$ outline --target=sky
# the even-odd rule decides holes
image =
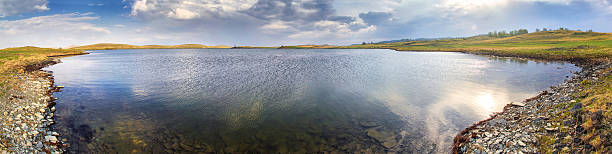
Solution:
[[[252,46],[273,46],[307,44],[322,44],[345,45],[368,42],[413,38],[461,37],[485,34],[490,31],[511,30],[522,28],[533,31],[537,28],[554,28],[565,27],[570,29],[591,30],[602,32],[612,32],[612,0],[0,0],[0,48],[26,46],[53,47],[66,47],[99,43],[121,43],[141,45],[152,44],[168,45],[194,43],[207,45]]]

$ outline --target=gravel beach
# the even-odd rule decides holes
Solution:
[[[56,132],[53,131],[52,126],[54,123],[54,118],[55,104],[54,99],[51,94],[61,88],[54,85],[52,74],[49,72],[39,70],[35,70],[24,74],[14,75],[10,76],[11,80],[10,84],[16,85],[15,88],[10,88],[0,99],[0,113],[2,118],[0,118],[0,153],[63,153],[65,149],[61,136]],[[58,63],[57,59],[48,64]]]
[[[602,82],[612,74],[612,63],[608,62],[594,64],[582,65],[583,70],[559,85],[555,86],[535,97],[522,102],[517,102],[507,105],[501,113],[494,114],[491,118],[479,122],[459,133],[454,140],[453,153],[549,153],[591,152],[596,151],[607,153],[611,152],[610,115],[610,102],[603,104],[604,110],[596,110],[588,109],[588,104],[582,101],[590,94],[584,94],[583,91],[594,87],[584,83],[595,83]],[[37,66],[36,70],[23,74],[11,76],[11,84],[16,84],[18,88],[9,89],[0,99],[0,150],[0,154],[7,153],[64,153],[67,146],[66,141],[61,135],[53,130],[55,105],[52,93],[60,90],[63,87],[54,85],[54,80],[51,72],[38,70],[41,66]],[[49,65],[57,63],[58,59],[47,64]]]
[[[513,103],[506,106],[503,112],[495,114],[489,119],[481,121],[466,129],[457,135],[453,149],[453,153],[555,153],[585,153],[598,152],[609,153],[611,149],[610,118],[610,102],[603,104],[603,110],[595,110],[588,108],[586,98],[593,93],[583,93],[595,87],[584,83],[603,83],[605,78],[612,74],[612,65],[608,62],[583,66],[582,72],[577,72],[574,77],[561,84],[541,93],[537,96],[520,103]],[[601,105],[595,106],[601,108]]]

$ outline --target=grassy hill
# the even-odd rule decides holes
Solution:
[[[12,75],[19,73],[25,73],[25,72],[38,69],[54,62],[52,57],[85,54],[85,52],[81,50],[65,49],[40,48],[36,47],[29,47],[10,48],[0,49],[0,96],[3,96],[7,89],[12,88],[16,88],[17,79]]]
[[[193,44],[171,45],[143,45],[143,46],[124,44],[100,43],[100,44],[87,45],[83,46],[73,47],[69,49],[86,50],[106,50],[127,49],[193,49],[212,48],[232,48],[229,46],[207,46],[199,44]]]
[[[282,46],[278,48],[283,49],[322,49],[331,48],[335,48],[338,46],[324,45],[297,45],[295,46]]]
[[[18,72],[23,72],[27,65],[28,66],[44,63],[50,61],[51,57],[67,55],[73,55],[84,54],[85,52],[81,50],[67,49],[62,49],[42,48],[27,46],[29,47],[8,48],[4,49],[0,49],[0,65],[1,63],[0,72],[2,74]]]
[[[382,48],[403,51],[455,51],[480,54],[489,54],[503,56],[510,56],[557,60],[578,60],[602,58],[608,58],[612,57],[612,34],[608,33],[587,32],[563,30],[550,31],[530,33],[509,37],[501,38],[485,36],[478,36],[456,39],[447,39],[424,41],[411,41],[390,43],[372,44],[332,47],[335,48],[356,48],[377,49]]]

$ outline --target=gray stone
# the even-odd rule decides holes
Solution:
[[[381,125],[375,122],[369,121],[363,121],[358,123],[363,127],[374,127],[379,126]]]
[[[525,105],[525,104],[521,102],[513,102],[511,103],[513,106],[524,107]]]
[[[372,138],[376,140],[382,144],[385,148],[391,148],[395,147],[398,143],[396,139],[396,134],[391,131],[385,131],[382,127],[378,126],[380,127],[371,128],[367,130],[367,135]]]
[[[58,140],[57,139],[55,136],[46,136],[44,137],[47,142],[56,143],[57,143]]]
[[[520,140],[517,142],[520,146],[525,147],[526,145],[526,144]]]
[[[39,148],[43,148],[43,146],[42,142],[38,141],[40,142],[37,142],[36,147]]]
[[[578,110],[582,108],[582,103],[576,103],[570,110],[570,111],[574,111]]]

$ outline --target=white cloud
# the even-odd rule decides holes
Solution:
[[[338,43],[348,40],[364,39],[365,41],[421,37],[468,36],[495,30],[518,28],[529,28],[541,25],[554,27],[565,26],[556,23],[561,19],[548,18],[557,14],[551,13],[533,12],[543,6],[556,8],[566,6],[574,6],[577,2],[590,4],[594,7],[609,8],[608,0],[431,0],[427,1],[417,0],[336,0],[332,1],[318,0],[228,0],[220,1],[188,0],[133,0],[131,15],[151,24],[156,30],[171,33],[183,33],[188,32],[205,36],[230,35],[224,38],[239,39],[257,38],[254,42],[301,42],[330,41],[324,43]],[[225,40],[232,43],[237,44],[232,40]],[[549,25],[545,25],[541,23],[554,23]],[[214,37],[215,40],[223,38]],[[535,14],[525,13],[530,11]]]
[[[465,36],[485,33],[489,31],[522,28],[532,29],[545,27],[552,28],[561,26],[570,28],[591,29],[598,31],[610,30],[608,20],[612,11],[612,7],[609,0],[427,0],[333,0],[222,0],[123,0],[131,10],[130,15],[137,22],[123,22],[127,25],[116,25],[112,22],[105,26],[96,25],[98,18],[91,13],[50,15],[11,21],[0,19],[0,47],[12,46],[35,45],[50,47],[107,42],[112,43],[165,44],[194,43],[236,45],[278,45],[301,44],[348,44],[365,41],[379,41],[405,38],[428,37]],[[24,5],[19,4],[14,0],[0,0],[0,14],[20,14],[16,12],[38,11],[47,10],[46,0],[22,0]],[[17,8],[25,8],[18,11],[6,11]]]
[[[290,24],[289,22],[280,21],[281,20],[277,21],[273,21],[259,28],[265,31],[271,32],[284,31],[288,31],[295,30]]]
[[[203,37],[221,34],[230,35],[239,35],[239,38],[227,36],[234,39],[259,38],[253,42],[262,41],[262,36],[275,39],[270,41],[285,40],[292,42],[300,42],[305,39],[318,39],[331,40],[364,34],[375,30],[376,26],[370,26],[357,18],[346,16],[336,16],[331,1],[319,0],[220,0],[216,1],[196,0],[135,0],[132,4],[131,16],[150,23],[154,29],[171,33],[183,33],[188,32]]]
[[[100,3],[91,3],[86,5],[90,6],[104,6],[104,4]]]
[[[18,34],[38,32],[51,31],[51,29],[61,31],[85,31],[94,32],[111,33],[107,30],[105,28],[97,27],[94,25],[85,21],[97,20],[99,17],[88,16],[92,14],[87,13],[83,14],[75,13],[69,14],[59,14],[47,16],[42,16],[34,17],[26,19],[9,21],[7,20],[0,20],[0,33],[11,34]]]
[[[306,39],[310,39],[333,38],[340,39],[342,38],[353,37],[377,30],[376,29],[376,26],[371,25],[363,28],[351,29],[351,26],[356,26],[353,24],[363,24],[361,23],[344,23],[336,21],[319,21],[312,24],[313,30],[300,31],[290,35],[287,37],[297,39],[297,38]]]
[[[191,19],[201,16],[197,13],[195,13],[185,9],[180,8],[176,8],[175,10],[168,12],[168,17],[178,19]]]
[[[448,11],[452,11],[453,13],[468,14],[480,11],[481,10],[497,9],[502,8],[508,5],[508,4],[524,2],[544,2],[548,3],[569,4],[572,0],[442,0],[435,6],[441,9]]]
[[[50,10],[47,6],[47,0],[1,0],[0,3],[0,17],[14,15],[22,13],[33,12],[43,11]]]
[[[594,6],[600,9],[604,10],[604,12],[608,14],[612,14],[612,1],[608,0],[586,0],[589,2]]]
[[[136,0],[133,2],[131,14],[132,16],[149,17],[166,17],[174,19],[182,19],[182,20],[206,17],[228,17],[236,14],[240,11],[248,9],[258,1],[256,0],[218,0],[214,1],[196,0]]]
[[[604,23],[610,23],[605,20],[599,20],[612,13],[612,1],[608,0],[426,0],[380,0],[376,1],[366,0],[334,0],[335,8],[339,14],[344,15],[356,16],[362,13],[373,12],[392,15],[391,21],[381,25],[377,25],[377,32],[370,36],[372,39],[383,38],[378,40],[423,37],[468,36],[484,33],[495,30],[506,30],[520,28],[532,29],[546,27],[564,27],[586,29],[594,28],[598,25],[578,24],[582,21],[597,19]]]
[[[69,45],[65,43],[74,43],[89,40],[94,40],[101,35],[111,34],[111,31],[103,27],[100,27],[88,22],[99,19],[91,15],[90,13],[78,14],[80,13],[71,13],[69,14],[60,14],[45,16],[41,16],[18,20],[0,20],[0,35],[3,36],[0,45],[1,47],[33,45],[48,46],[59,47]]]
[[[409,3],[407,2],[411,0],[334,0],[334,7],[336,8],[338,15],[347,16],[356,16],[361,13],[370,12],[391,12],[395,11],[398,7]]]

